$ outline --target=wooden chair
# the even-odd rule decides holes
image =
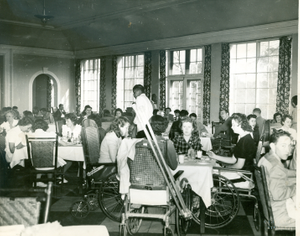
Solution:
[[[263,142],[261,139],[258,143],[256,154],[256,156],[255,160],[254,160],[256,165],[257,165],[260,159],[262,154]]]
[[[62,180],[64,176],[62,168],[58,168],[58,159],[57,155],[58,149],[58,139],[57,135],[54,137],[28,137],[26,134],[26,141],[27,145],[28,157],[30,160],[32,167],[31,172],[31,176],[34,176],[33,181],[35,187],[37,181],[36,174],[43,174],[52,175],[52,178],[47,177],[47,182],[52,181],[56,183],[57,176],[61,176]]]
[[[263,212],[263,231],[265,236],[269,236],[269,230],[271,231],[271,235],[275,235],[276,231],[295,231],[295,227],[290,228],[288,227],[277,227],[275,224],[274,218],[271,205],[267,182],[265,169],[264,166],[260,166],[262,167],[256,167],[254,172],[256,180],[256,185],[258,189],[259,193],[260,201]],[[258,214],[260,214],[259,211]]]
[[[46,223],[48,220],[51,199],[53,182],[48,182],[47,188],[41,189],[7,189],[1,188],[0,191],[1,195],[0,200],[0,213],[1,211],[0,220],[0,226],[21,224],[25,226],[30,226],[35,225],[39,223]]]

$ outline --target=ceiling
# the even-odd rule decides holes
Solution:
[[[169,38],[250,26],[293,20],[298,20],[298,0],[62,0],[45,0],[46,10],[46,15],[51,15],[55,17],[49,20],[46,25],[42,25],[41,20],[33,16],[43,14],[43,0],[0,0],[0,44],[74,51],[107,47],[132,43],[143,42]]]

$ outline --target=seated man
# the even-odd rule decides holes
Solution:
[[[276,227],[295,227],[295,218],[296,214],[295,203],[294,201],[296,196],[296,174],[295,170],[289,170],[285,168],[281,161],[287,159],[291,152],[291,141],[292,143],[291,135],[287,132],[279,130],[273,133],[270,140],[270,151],[259,161],[258,166],[264,166],[266,170],[266,174],[270,196],[271,204],[275,222]]]

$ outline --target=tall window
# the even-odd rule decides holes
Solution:
[[[170,57],[168,83],[168,97],[167,104],[173,111],[176,109],[186,109],[190,113],[196,113],[199,119],[202,120],[202,92],[203,70],[202,65],[203,51],[201,47],[197,49],[179,50],[174,51],[170,51]]]
[[[81,110],[83,110],[85,106],[86,105],[90,105],[93,109],[95,111],[99,112],[100,96],[100,59],[92,59],[90,60],[85,60],[81,61]]]
[[[279,40],[270,40],[268,41],[251,42],[247,43],[233,44],[230,47],[230,113],[241,112],[239,113],[251,114],[254,108],[257,107],[262,110],[262,116],[266,118],[271,118],[275,112],[276,108],[276,93],[278,73],[279,49]]]
[[[131,107],[134,100],[132,88],[137,84],[144,84],[144,55],[133,55],[131,56],[123,56],[118,58],[117,79],[117,107],[125,110],[127,107]]]

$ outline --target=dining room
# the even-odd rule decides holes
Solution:
[[[82,219],[72,218],[69,209],[74,201],[80,199],[82,192],[82,177],[89,171],[81,141],[83,132],[75,136],[76,125],[84,126],[81,122],[91,115],[99,130],[99,156],[101,143],[107,144],[104,134],[114,130],[121,146],[119,134],[143,131],[137,126],[137,130],[130,130],[137,116],[135,106],[139,97],[135,95],[135,85],[142,85],[142,92],[151,104],[153,112],[166,118],[168,124],[161,136],[173,141],[178,157],[182,154],[170,133],[184,136],[180,121],[193,118],[198,128],[201,154],[187,151],[180,164],[188,163],[191,156],[209,158],[211,149],[218,155],[231,156],[240,139],[234,136],[231,130],[233,115],[242,113],[249,121],[254,114],[259,136],[254,145],[266,137],[265,126],[260,126],[259,120],[268,121],[268,136],[276,125],[275,114],[280,113],[282,119],[292,121],[287,130],[295,129],[294,141],[300,138],[297,132],[297,97],[299,93],[298,66],[298,20],[299,2],[295,0],[247,0],[243,1],[233,0],[157,0],[128,1],[114,0],[68,0],[64,1],[52,0],[1,0],[0,5],[0,105],[1,111],[0,126],[9,120],[5,115],[14,109],[15,120],[21,121],[21,127],[39,128],[25,119],[29,110],[34,118],[40,118],[47,122],[51,132],[59,134],[57,142],[58,158],[66,162],[61,180],[62,185],[58,185],[50,210],[49,221],[59,220],[63,226],[78,225],[106,225],[110,235],[117,235],[119,225],[112,221],[99,208]],[[258,235],[252,222],[253,205],[246,200],[236,213],[237,217],[226,228],[207,229],[205,235]],[[0,146],[1,158],[5,160],[7,132],[0,127]],[[151,226],[152,221],[147,224],[138,235],[157,235],[161,227]],[[194,221],[188,235],[200,234],[198,226]],[[6,175],[1,175],[1,187],[7,188]],[[22,179],[17,177],[12,180],[22,184]],[[120,126],[117,133],[112,125]],[[229,132],[225,126],[230,119]],[[199,189],[200,180],[193,187]],[[284,122],[280,121],[279,127],[284,127]],[[118,111],[125,120],[119,119]],[[246,225],[244,234],[241,225]],[[266,144],[265,153],[270,147]],[[257,115],[255,108],[261,110]],[[122,127],[127,127],[126,133]],[[300,145],[295,141],[294,146]]]

